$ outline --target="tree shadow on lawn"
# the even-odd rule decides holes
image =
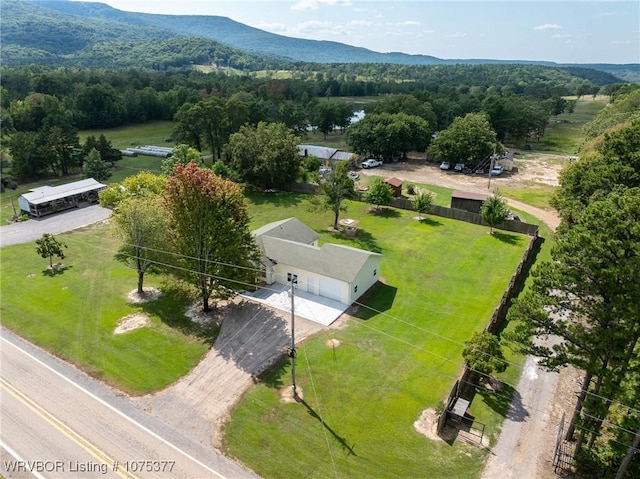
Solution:
[[[488,406],[501,416],[506,418],[512,421],[519,422],[525,421],[529,414],[522,401],[522,396],[516,389],[509,385],[502,383],[501,389],[497,390],[489,389],[482,386],[476,386],[475,393],[481,396],[487,406]]]
[[[183,333],[189,335],[198,335],[198,326],[185,315],[185,310],[194,300],[193,294],[186,285],[171,282],[164,282],[160,288],[162,292],[161,296],[154,301],[146,302],[139,305],[145,313],[158,316],[162,322],[171,328],[179,330]]]
[[[67,270],[69,270],[73,268],[73,266],[67,266],[63,265],[57,266],[55,264],[53,268],[49,267],[42,271],[43,276],[53,277],[64,274]]]
[[[522,242],[523,238],[519,236],[512,234],[505,233],[494,230],[492,236],[496,238],[502,242],[511,245],[516,245]]]
[[[445,225],[442,222],[430,216],[426,216],[422,215],[418,221],[422,224],[424,224],[435,227],[441,226]]]
[[[349,246],[377,253],[381,253],[381,248],[372,234],[362,229],[358,229],[356,237],[348,237],[340,231],[333,231],[331,234],[334,238],[342,240],[349,240]]]
[[[347,310],[348,314],[356,318],[364,320],[368,320],[375,316],[381,312],[388,311],[393,305],[397,292],[397,288],[378,281],[355,303]]]
[[[379,217],[386,218],[397,218],[401,216],[401,213],[397,209],[393,208],[389,208],[382,206],[376,207],[370,209],[369,213]]]

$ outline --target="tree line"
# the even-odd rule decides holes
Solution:
[[[458,77],[452,84],[432,87],[421,81],[362,80],[345,76],[334,78],[326,73],[317,73],[311,77],[281,79],[248,75],[206,74],[192,70],[164,73],[135,70],[120,71],[32,67],[3,68],[0,95],[3,121],[1,133],[12,154],[15,175],[21,180],[52,174],[61,175],[81,166],[71,153],[77,150],[77,131],[81,129],[106,128],[155,120],[170,120],[176,123],[175,140],[220,158],[227,140],[244,125],[257,126],[260,122],[282,123],[300,136],[310,127],[327,134],[337,128],[346,131],[353,111],[351,104],[338,97],[349,82],[367,86],[360,93],[377,96],[381,100],[366,107],[367,119],[351,127],[346,139],[356,153],[387,159],[399,158],[411,150],[424,151],[430,143],[433,134],[449,127],[455,120],[471,113],[484,113],[499,142],[542,136],[549,117],[573,107],[560,94],[566,92],[566,86],[557,85],[525,91],[520,80],[510,88],[493,86],[468,85],[473,67],[434,67],[434,74]],[[525,66],[494,66],[513,82],[531,70]],[[477,66],[479,78],[486,74],[487,66]],[[535,78],[533,86],[542,81]]]
[[[566,438],[575,442],[576,465],[590,477],[640,477],[640,457],[637,453],[640,443],[640,287],[638,272],[640,267],[640,118],[628,111],[628,103],[637,97],[637,88],[618,97],[612,108],[622,113],[616,126],[606,129],[582,149],[579,159],[563,170],[560,177],[560,186],[552,202],[562,219],[551,254],[553,261],[540,264],[533,272],[531,289],[513,305],[509,314],[516,326],[510,338],[525,351],[542,358],[540,364],[553,370],[571,365],[583,371],[584,376]],[[589,132],[610,121],[611,112],[605,109],[586,127]],[[559,338],[551,347],[538,340],[549,335]]]

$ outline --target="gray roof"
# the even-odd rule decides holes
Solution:
[[[296,218],[293,217],[286,219],[270,223],[253,231],[253,233],[260,246],[261,237],[269,237],[287,239],[300,243],[307,244],[311,244],[320,238],[319,234]]]
[[[297,145],[300,156],[315,156],[321,159],[330,159],[336,153],[337,149],[333,148],[311,145]],[[306,150],[306,155],[304,154]]]
[[[107,186],[98,182],[92,178],[82,180],[53,187],[46,186],[33,189],[28,193],[23,194],[22,197],[32,204],[36,205],[68,197],[74,195],[96,190],[101,190]]]
[[[354,153],[344,151],[333,148],[311,145],[297,145],[300,156],[305,156],[305,151],[308,156],[314,156],[320,159],[337,161],[344,160],[350,160],[354,155]]]
[[[351,158],[356,154],[339,150],[334,153],[334,155],[330,158],[333,160],[338,160],[336,161],[345,160],[351,160]]]
[[[334,244],[324,244],[321,248],[285,239],[270,237],[262,237],[262,244],[265,256],[274,262],[292,265],[310,272],[350,283],[354,280],[368,259],[373,256],[381,256],[380,254],[346,246]]]

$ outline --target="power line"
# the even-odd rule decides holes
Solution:
[[[416,325],[404,320],[356,301],[354,304],[361,306],[381,315],[388,317],[419,330],[459,345],[465,346],[466,344],[452,339]],[[151,261],[151,263],[170,268],[201,275],[215,279],[219,279],[248,287],[255,288],[256,284],[241,281],[206,273],[200,273],[191,269],[157,261]],[[459,366],[465,365],[440,355],[422,347],[416,346],[409,342],[378,329],[372,327],[362,322],[355,322],[357,324],[382,334],[422,351]],[[242,268],[257,272],[262,271],[257,268],[244,267],[212,260],[202,260],[207,263],[218,264],[234,268]],[[631,407],[606,397],[587,391],[587,393],[622,406],[630,410],[640,413],[640,410]],[[152,250],[154,251],[171,255],[193,259],[198,259],[194,257],[164,250]],[[482,352],[484,354],[498,360],[503,361],[518,368],[520,365],[492,355],[491,354]],[[488,378],[493,376],[469,367],[469,370]],[[278,289],[261,286],[261,288],[274,292],[281,292]],[[500,382],[511,387],[516,391],[518,386],[503,381]],[[86,246],[97,248],[96,246],[83,242],[75,241]],[[134,259],[134,255],[118,252]],[[104,248],[99,248],[108,251],[112,252],[114,251]],[[134,246],[133,244],[125,243],[125,245]]]

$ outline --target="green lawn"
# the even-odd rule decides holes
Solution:
[[[48,259],[43,259],[36,254],[34,243],[6,247],[1,249],[1,317],[4,325],[33,342],[80,367],[94,376],[129,393],[142,394],[163,388],[175,381],[197,364],[208,347],[204,338],[195,334],[185,334],[181,331],[193,332],[183,312],[188,302],[180,290],[162,286],[168,293],[157,301],[143,305],[128,304],[126,300],[127,293],[137,286],[137,273],[114,259],[117,245],[112,239],[108,226],[100,225],[56,236],[68,245],[63,271],[53,275],[47,274]],[[150,326],[120,335],[112,334],[120,319],[135,312],[147,313],[151,322]],[[158,286],[160,279],[150,276],[144,284]]]
[[[557,188],[553,186],[535,183],[533,183],[525,188],[505,187],[500,187],[500,193],[509,198],[543,209],[548,210],[552,209],[549,203],[552,196],[555,192]]]
[[[421,223],[412,219],[416,213],[389,209],[376,216],[365,203],[349,203],[347,215],[360,221],[359,237],[351,241],[330,233],[331,215],[306,212],[302,195],[277,194],[268,199],[261,195],[250,195],[255,226],[292,215],[291,205],[298,205],[295,215],[322,234],[321,242],[333,241],[382,252],[381,275],[385,282],[370,294],[345,328],[326,332],[307,341],[300,349],[296,368],[298,385],[304,389],[304,404],[286,404],[279,401],[280,389],[291,384],[288,360],[281,363],[249,390],[233,413],[225,436],[227,450],[265,477],[283,477],[286,471],[295,471],[300,477],[457,477],[477,477],[482,467],[483,451],[458,441],[452,445],[431,441],[415,432],[413,424],[423,409],[436,406],[446,397],[463,365],[461,354],[464,340],[485,326],[525,248],[528,238],[512,234],[488,235],[487,228],[431,216]],[[506,393],[478,396],[471,406],[472,413],[487,426],[486,433],[495,438],[508,404]],[[341,342],[335,352],[324,344],[331,336]],[[518,372],[515,366],[505,377],[516,381]]]
[[[111,142],[113,147],[119,149],[124,149],[128,147],[152,144],[158,146],[174,146],[173,141],[165,141],[172,138],[173,131],[175,124],[169,121],[154,121],[141,124],[136,124],[107,129],[85,130],[79,132],[80,141],[84,143],[87,136],[94,135],[97,139],[102,133]]]
[[[584,135],[582,129],[585,124],[592,119],[595,114],[607,105],[608,97],[598,97],[594,98],[590,96],[580,98],[577,102],[573,113],[564,113],[556,117],[552,117],[546,129],[545,134],[541,141],[538,143],[534,141],[530,143],[533,150],[568,155],[576,155],[584,140]]]

